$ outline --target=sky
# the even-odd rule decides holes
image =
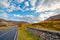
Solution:
[[[3,19],[15,21],[23,21],[27,22],[34,23],[38,22],[43,21],[52,16],[54,16],[60,14],[60,0],[0,0],[0,19]]]

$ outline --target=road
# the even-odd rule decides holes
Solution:
[[[14,27],[12,27],[6,30],[0,32],[0,40],[17,40],[17,29],[14,25]]]

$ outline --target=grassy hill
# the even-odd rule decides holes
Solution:
[[[31,24],[30,26],[34,26],[32,27],[42,29],[48,30],[59,31],[60,31],[60,19],[52,19],[50,20],[46,20],[42,22],[36,23]]]

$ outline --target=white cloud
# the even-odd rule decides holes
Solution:
[[[60,1],[58,0],[48,0],[46,1],[41,4],[36,8],[36,12],[40,12],[48,10],[57,10],[55,9],[60,8]]]
[[[12,12],[14,10],[19,10],[23,11],[24,10],[20,8],[20,6],[15,7],[17,6],[13,3],[12,2],[11,4],[12,0],[9,0],[9,3],[8,0],[0,0],[0,7],[3,8],[1,9],[6,8],[7,13],[8,12]],[[18,0],[16,1],[22,2],[25,0]]]
[[[34,7],[37,0],[30,0],[30,4]]]
[[[24,17],[19,14],[14,14],[14,17]]]
[[[18,14],[16,14],[18,15],[14,14],[15,17],[20,17],[20,15]]]
[[[32,15],[27,15],[24,17],[35,17]]]
[[[33,7],[29,9],[34,10],[35,10],[35,7]]]
[[[8,0],[0,0],[0,7],[3,8],[1,9],[6,8],[7,11],[10,12],[14,10],[15,8],[15,6],[14,5],[10,5],[10,1],[9,3]]]
[[[7,13],[2,10],[0,12],[0,18],[5,19],[9,18],[8,17]]]
[[[38,0],[30,0],[30,3],[32,5],[32,8],[30,8],[31,10],[37,10],[38,8],[37,9],[35,9],[37,6],[36,6],[36,3],[38,3],[38,5],[41,5],[44,2],[44,0],[39,0],[40,2],[37,2]],[[40,9],[40,8],[39,8]]]
[[[15,7],[16,6],[12,5],[11,4],[10,9],[14,10],[12,9],[15,9]]]
[[[18,3],[20,3],[24,1],[25,0],[17,0]]]
[[[10,8],[7,9],[8,12],[11,12],[17,8],[13,5],[12,5],[8,7]]]
[[[29,6],[28,0],[26,3],[25,1],[25,6]]]
[[[23,11],[29,11],[31,9],[27,8]]]
[[[6,18],[9,16],[5,13],[3,13],[2,16],[4,16]]]
[[[0,0],[0,6],[5,7],[3,8],[8,8],[9,7],[9,3],[5,0],[6,1]]]
[[[36,8],[36,12],[40,12],[45,11],[49,8],[41,5]]]
[[[23,13],[24,11],[21,7],[20,9],[20,5],[17,7],[15,7],[15,10],[21,10]]]
[[[35,7],[37,0],[30,0],[30,4],[32,5],[32,8],[29,9],[34,10],[35,10]]]

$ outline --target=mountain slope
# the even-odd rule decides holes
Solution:
[[[58,15],[56,15],[49,18],[46,20],[56,19],[60,19],[60,14]]]
[[[53,16],[44,21],[36,23],[31,24],[31,26],[34,26],[32,27],[42,29],[49,30],[60,31],[60,15],[55,15],[57,16]]]

